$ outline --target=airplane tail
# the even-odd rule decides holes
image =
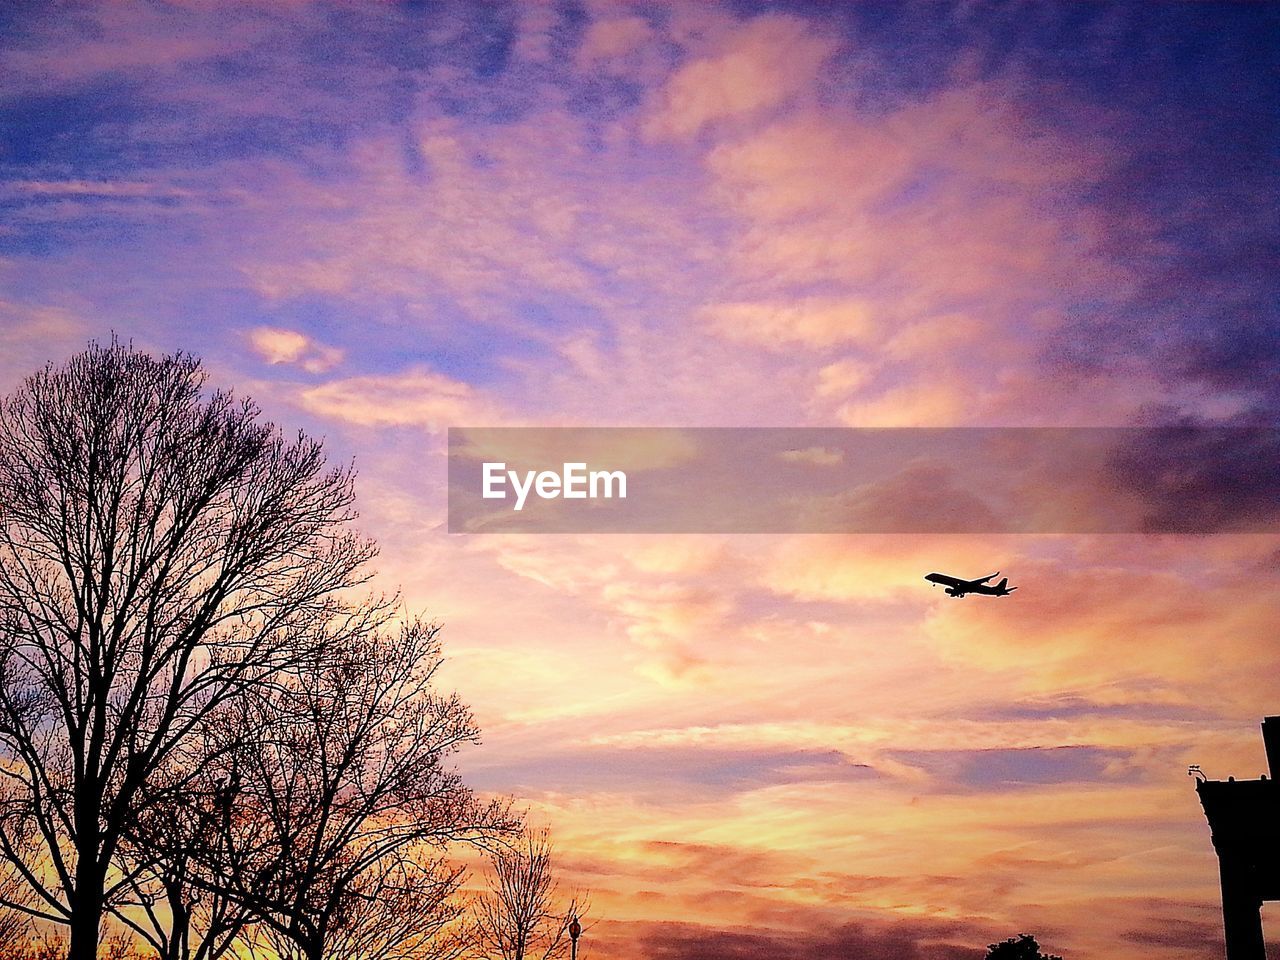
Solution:
[[[1008,578],[1004,577],[996,586],[996,591],[1010,592],[1006,590],[1008,582]]]

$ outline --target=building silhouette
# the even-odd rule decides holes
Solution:
[[[1238,780],[1233,777],[1221,781],[1198,778],[1197,791],[1212,832],[1212,841],[1219,859],[1227,960],[1266,960],[1260,907],[1265,900],[1280,900],[1280,783],[1275,779],[1280,773],[1280,715],[1263,719],[1262,732],[1270,774],[1254,780]]]

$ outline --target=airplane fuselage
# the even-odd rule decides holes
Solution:
[[[959,598],[971,593],[975,594],[1002,597],[1010,595],[1017,587],[1008,587],[1008,578],[1003,578],[997,585],[992,585],[987,582],[998,575],[998,571],[985,577],[972,580],[966,580],[942,573],[932,573],[925,576],[925,580],[936,585],[943,585],[948,596]]]

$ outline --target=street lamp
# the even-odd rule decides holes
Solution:
[[[568,931],[571,941],[571,960],[576,960],[577,956],[577,943],[582,931],[578,918],[575,914],[571,919],[568,927]]]

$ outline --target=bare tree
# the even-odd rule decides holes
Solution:
[[[438,857],[422,863],[406,850],[401,855],[388,857],[379,869],[369,871],[352,883],[331,923],[324,948],[325,960],[459,960],[469,942],[464,921],[465,905],[459,894],[465,870]],[[308,955],[296,940],[264,924],[257,939],[267,944],[270,956],[284,960],[306,960]]]
[[[374,547],[346,529],[352,516],[352,470],[327,468],[320,444],[301,435],[288,441],[248,402],[207,390],[200,362],[184,354],[155,358],[114,342],[37,372],[0,406],[0,773],[18,787],[16,801],[35,822],[41,869],[0,810],[0,854],[12,861],[35,896],[33,904],[6,904],[69,927],[71,960],[91,960],[97,951],[102,916],[130,880],[118,857],[126,827],[164,796],[151,787],[155,774],[212,713],[297,658],[317,624],[329,624],[348,608],[341,591],[359,582]],[[165,786],[181,792],[181,779]]]
[[[20,944],[26,943],[32,932],[32,917],[28,911],[36,897],[16,863],[0,856],[0,960],[7,960],[6,948],[11,947],[15,954]],[[26,807],[14,799],[18,792],[13,784],[0,776],[0,817],[5,817],[10,835],[21,849],[31,851],[35,844],[31,841],[36,830],[33,821],[24,814]]]
[[[21,943],[30,933],[31,920],[29,916],[11,908],[0,907],[0,944],[8,945]],[[1,952],[0,957],[4,957]]]
[[[412,946],[424,947],[422,933],[442,932],[457,914],[452,901],[461,876],[440,859],[454,842],[483,843],[514,828],[504,803],[480,803],[446,762],[456,750],[479,737],[470,713],[455,694],[441,695],[431,688],[441,657],[438,626],[415,622],[391,630],[384,617],[373,616],[328,638],[317,656],[243,698],[220,721],[222,741],[211,753],[221,759],[209,765],[231,793],[231,811],[219,837],[214,818],[194,841],[234,900],[244,905],[277,954],[311,960],[374,956],[395,959]],[[422,911],[415,931],[412,912]]]
[[[0,960],[65,960],[67,946],[64,939],[46,934],[40,937],[29,936],[23,940],[0,944]]]
[[[193,854],[189,838],[205,824],[199,813],[200,800],[212,796],[214,806],[225,806],[225,801],[207,787],[203,758],[198,751],[184,750],[186,763],[196,764],[201,773],[183,778],[188,786],[175,800],[152,804],[127,832],[127,841],[121,848],[129,883],[113,910],[119,919],[141,937],[161,960],[217,960],[228,953],[249,924],[248,911],[222,891],[216,877],[198,874],[207,868]]]
[[[562,902],[553,869],[553,848],[547,829],[525,831],[514,845],[500,850],[494,858],[492,875],[488,881],[488,888],[476,901],[476,955],[483,960],[550,960],[566,955],[570,948],[569,926],[574,919],[580,920],[587,912],[587,904],[577,895]]]
[[[47,932],[39,937],[31,935],[12,941],[0,941],[0,960],[64,960],[68,950],[65,938]],[[127,934],[115,933],[105,938],[98,953],[99,960],[143,960]]]
[[[24,941],[31,934],[31,918],[28,914],[10,906],[0,906],[0,945],[15,945]],[[15,872],[5,872],[0,867],[0,898],[12,903],[26,903],[30,898],[30,890],[24,878]],[[0,951],[0,959],[4,955]]]

